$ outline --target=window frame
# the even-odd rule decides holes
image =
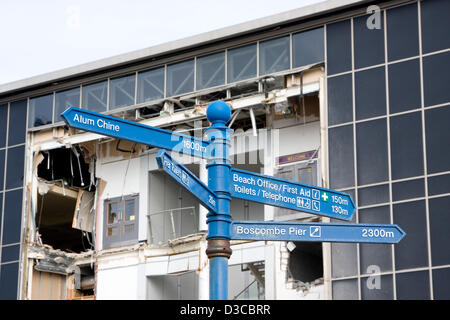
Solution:
[[[121,197],[117,197],[104,200],[104,205],[103,209],[104,213],[103,222],[104,222],[103,229],[103,249],[107,249],[120,247],[134,244],[138,242],[139,220],[139,194],[134,194]],[[134,210],[134,220],[126,220],[125,203],[132,200],[135,201]],[[110,222],[110,210],[111,204],[118,204],[117,210],[119,213],[117,221]],[[118,232],[117,234],[108,235],[108,229],[117,228]],[[126,228],[133,225],[133,232],[125,232]]]

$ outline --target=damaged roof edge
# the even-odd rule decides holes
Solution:
[[[16,90],[30,88],[34,86],[66,79],[75,75],[79,76],[130,63],[156,56],[200,45],[204,45],[214,41],[223,40],[227,38],[242,35],[248,33],[253,32],[279,24],[307,18],[320,14],[324,14],[333,11],[370,1],[371,0],[329,0],[315,4],[247,22],[181,39],[139,50],[95,61],[24,79],[0,85],[0,95],[4,95],[12,93]]]

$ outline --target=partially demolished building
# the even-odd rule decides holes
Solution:
[[[450,98],[448,87],[450,59],[449,22],[442,14],[450,11],[448,0],[386,1],[330,0],[319,4],[111,58],[0,86],[0,299],[209,299],[209,264],[206,255],[206,210],[187,192],[157,167],[155,148],[69,128],[59,115],[71,105],[201,138],[209,125],[205,114],[208,103],[224,99],[232,108],[232,167],[349,192],[359,208],[354,218],[359,222],[400,224],[408,236],[398,245],[231,241],[233,253],[229,261],[229,299],[449,299],[450,257],[447,249],[450,196],[450,151],[441,141],[449,140]],[[309,214],[233,199],[230,207],[235,220],[296,221],[331,221]],[[177,158],[202,180],[207,181],[206,162],[179,154]]]

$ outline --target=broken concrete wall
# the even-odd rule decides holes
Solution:
[[[27,290],[27,299],[38,300],[95,299],[95,253],[91,251],[82,254],[68,253],[61,250],[56,250],[47,245],[42,246],[38,245],[27,247],[27,255],[29,262],[27,274],[29,274]]]
[[[94,221],[95,215],[95,210],[94,206],[95,202],[95,194],[96,193],[82,190],[79,190],[73,218],[72,228],[82,230],[88,232],[92,232],[93,228]]]

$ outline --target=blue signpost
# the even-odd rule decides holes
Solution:
[[[352,198],[348,194],[328,189],[294,182],[278,178],[262,175],[252,172],[232,168],[231,173],[232,186],[231,193],[232,197],[285,208],[348,221],[352,219],[355,209]]]
[[[206,133],[211,142],[210,155],[210,161],[207,165],[208,173],[208,188],[217,195],[217,213],[209,212],[207,216],[208,232],[207,238],[208,242],[208,246],[206,252],[210,262],[210,299],[215,300],[226,300],[228,296],[228,260],[232,253],[230,246],[230,232],[231,220],[230,203],[231,199],[230,188],[230,175],[231,169],[229,153],[230,147],[230,139],[232,131],[226,124],[230,119],[231,115],[231,109],[227,104],[221,101],[216,101],[209,105],[207,111],[207,119],[212,123],[211,127],[207,129]]]
[[[68,125],[80,129],[181,153],[208,159],[208,187],[185,167],[174,160],[168,152],[160,150],[157,155],[158,166],[194,195],[209,211],[207,216],[208,232],[208,246],[206,252],[210,262],[210,300],[226,300],[228,295],[228,260],[231,255],[230,240],[285,241],[353,242],[380,243],[397,243],[405,236],[405,232],[396,225],[337,223],[303,223],[232,221],[230,207],[232,197],[343,220],[350,221],[355,211],[355,205],[348,194],[329,189],[308,185],[237,169],[231,168],[229,155],[231,130],[226,124],[231,116],[230,108],[224,101],[215,101],[208,106],[207,118],[212,124],[206,131],[208,137],[207,141],[189,136],[73,107],[66,110],[62,115]]]
[[[215,194],[209,190],[209,188],[201,181],[190,171],[185,167],[177,162],[172,157],[168,152],[163,150],[159,150],[156,157],[159,168],[162,169],[190,192],[201,202],[203,206],[211,212],[216,213],[217,211],[217,199]]]
[[[376,224],[360,224],[338,223],[325,223],[311,222],[307,223],[269,222],[233,221],[231,228],[231,239],[236,240],[282,241],[307,241],[330,242],[390,243],[398,243],[405,235],[404,231],[396,225]]]
[[[105,115],[79,108],[71,107],[64,111],[61,115],[67,124],[72,127],[83,130],[130,141],[137,142],[142,144],[203,158],[208,158],[209,150],[209,143],[204,140],[175,132],[145,125],[135,122]]]

